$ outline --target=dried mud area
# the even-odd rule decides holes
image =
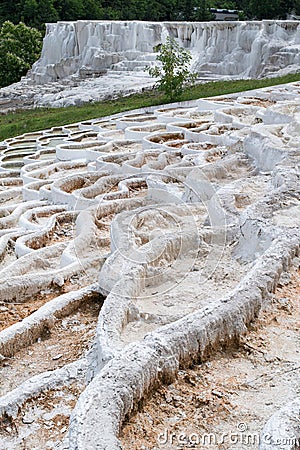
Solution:
[[[14,302],[10,303],[6,302],[0,302],[0,331],[20,321],[29,316],[38,310],[42,306],[54,299],[59,295],[69,292],[74,291],[81,288],[83,285],[78,283],[78,279],[72,279],[66,282],[65,282],[63,286],[55,290],[48,290],[42,291],[38,294],[29,299],[25,302]]]
[[[1,381],[0,390],[0,394],[3,395],[16,387],[26,380],[33,376],[50,370],[54,370],[74,361],[81,357],[89,348],[92,343],[94,335],[98,317],[102,302],[91,301],[80,306],[75,313],[57,321],[51,329],[46,329],[43,334],[35,343],[28,347],[19,351],[14,357],[8,358],[4,358],[0,363],[0,377]]]
[[[67,439],[67,432],[69,425],[70,414],[76,403],[77,399],[85,386],[81,379],[69,386],[65,386],[61,389],[50,389],[41,394],[37,397],[26,402],[16,419],[6,418],[0,425],[0,434],[1,438],[0,445],[1,450],[13,449],[24,450],[37,450],[41,448],[51,450],[58,449],[63,450],[68,448]]]
[[[168,450],[183,449],[242,450],[258,448],[259,435],[264,424],[274,412],[300,394],[300,344],[300,269],[284,276],[270,303],[253,324],[248,334],[241,339],[240,345],[233,349],[221,351],[206,362],[187,370],[181,370],[175,383],[160,388],[137,414],[124,426],[122,433],[123,450],[152,450],[161,449]]]

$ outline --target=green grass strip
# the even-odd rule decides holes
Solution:
[[[13,113],[0,115],[0,141],[26,133],[47,129],[56,126],[60,126],[90,119],[94,119],[122,112],[144,107],[165,104],[169,102],[162,94],[153,90],[139,94],[123,97],[118,99],[77,106],[58,108],[36,108],[28,110],[19,110]],[[251,80],[217,81],[200,84],[193,87],[185,91],[181,99],[183,101],[227,94],[293,82],[300,81],[300,73],[275,78]]]

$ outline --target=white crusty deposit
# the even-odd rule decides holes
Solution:
[[[166,40],[167,35],[176,38],[181,45],[190,50],[193,56],[193,69],[203,76],[211,76],[260,77],[275,72],[295,71],[299,68],[300,60],[299,54],[300,36],[299,22],[293,21],[231,22],[138,22],[79,21],[48,24],[41,57],[33,66],[30,77],[41,84],[75,75],[83,77],[97,75],[106,70],[136,71],[143,70],[147,64],[151,64],[155,59],[155,47]]]
[[[120,431],[124,422],[159,384],[173,380],[179,367],[210,357],[214,351],[237,340],[268,302],[283,272],[288,270],[299,251],[300,204],[299,177],[300,83],[296,83],[215,98],[142,109],[18,136],[0,143],[0,354],[0,450],[19,448],[26,442],[27,448],[71,450],[121,449]],[[294,392],[290,392],[287,402],[293,400]]]

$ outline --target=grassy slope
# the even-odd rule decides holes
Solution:
[[[153,105],[163,104],[169,102],[162,95],[153,91],[142,94],[134,95],[116,100],[84,105],[78,107],[56,108],[38,108],[30,110],[20,111],[0,116],[0,141],[12,137],[29,132],[41,130],[56,126],[64,125],[94,118],[102,117],[120,112]],[[184,93],[182,100],[189,100],[231,93],[254,89],[297,81],[300,81],[300,73],[271,79],[251,80],[219,81],[202,84],[195,86]]]

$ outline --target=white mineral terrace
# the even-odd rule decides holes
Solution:
[[[187,366],[238,338],[267,302],[282,272],[287,271],[300,249],[300,185],[299,181],[300,83],[294,83],[240,94],[140,110],[15,137],[0,144],[0,359],[0,449],[118,450],[122,448],[119,438],[123,423],[155,387],[174,379],[180,366]],[[299,432],[299,425],[288,426],[299,417],[299,401],[295,401],[270,417],[264,432],[284,426],[286,435],[293,437]],[[59,37],[72,57],[79,24],[60,24]],[[181,40],[190,37],[185,24],[180,31]],[[92,23],[84,36],[92,44]],[[69,26],[73,29],[68,41],[63,40]],[[50,25],[46,39],[51,40],[54,28]],[[191,41],[201,46],[197,32]],[[153,25],[146,31],[151,37],[156,30]],[[60,53],[53,50],[49,65]],[[109,25],[97,24],[97,31],[104,30]],[[282,34],[292,32],[281,24]],[[286,402],[294,400],[295,392],[291,392]],[[253,23],[253,33],[257,33],[258,23]],[[114,45],[121,45],[114,33]]]
[[[255,77],[281,69],[294,65],[299,65],[299,54],[300,34],[299,21],[226,22],[146,22],[132,21],[128,22],[94,21],[79,21],[77,22],[60,22],[48,25],[41,58],[32,68],[31,79],[43,83],[59,79],[75,74],[82,76],[98,74],[109,69],[116,71],[140,71],[155,60],[155,47],[166,40],[167,35],[177,39],[181,46],[188,48],[194,56],[194,67],[205,76],[222,75],[247,76]]]
[[[50,106],[54,107],[75,105],[123,96],[153,86],[153,79],[149,77],[146,67],[156,64],[156,45],[165,42],[167,36],[174,37],[180,45],[188,49],[192,55],[192,70],[198,73],[198,79],[203,81],[219,79],[254,78],[277,76],[300,71],[300,21],[266,21],[236,22],[168,22],[164,23],[133,21],[92,21],[60,22],[47,25],[41,57],[33,66],[27,76],[20,82],[0,90],[0,111],[4,111],[32,106]]]

